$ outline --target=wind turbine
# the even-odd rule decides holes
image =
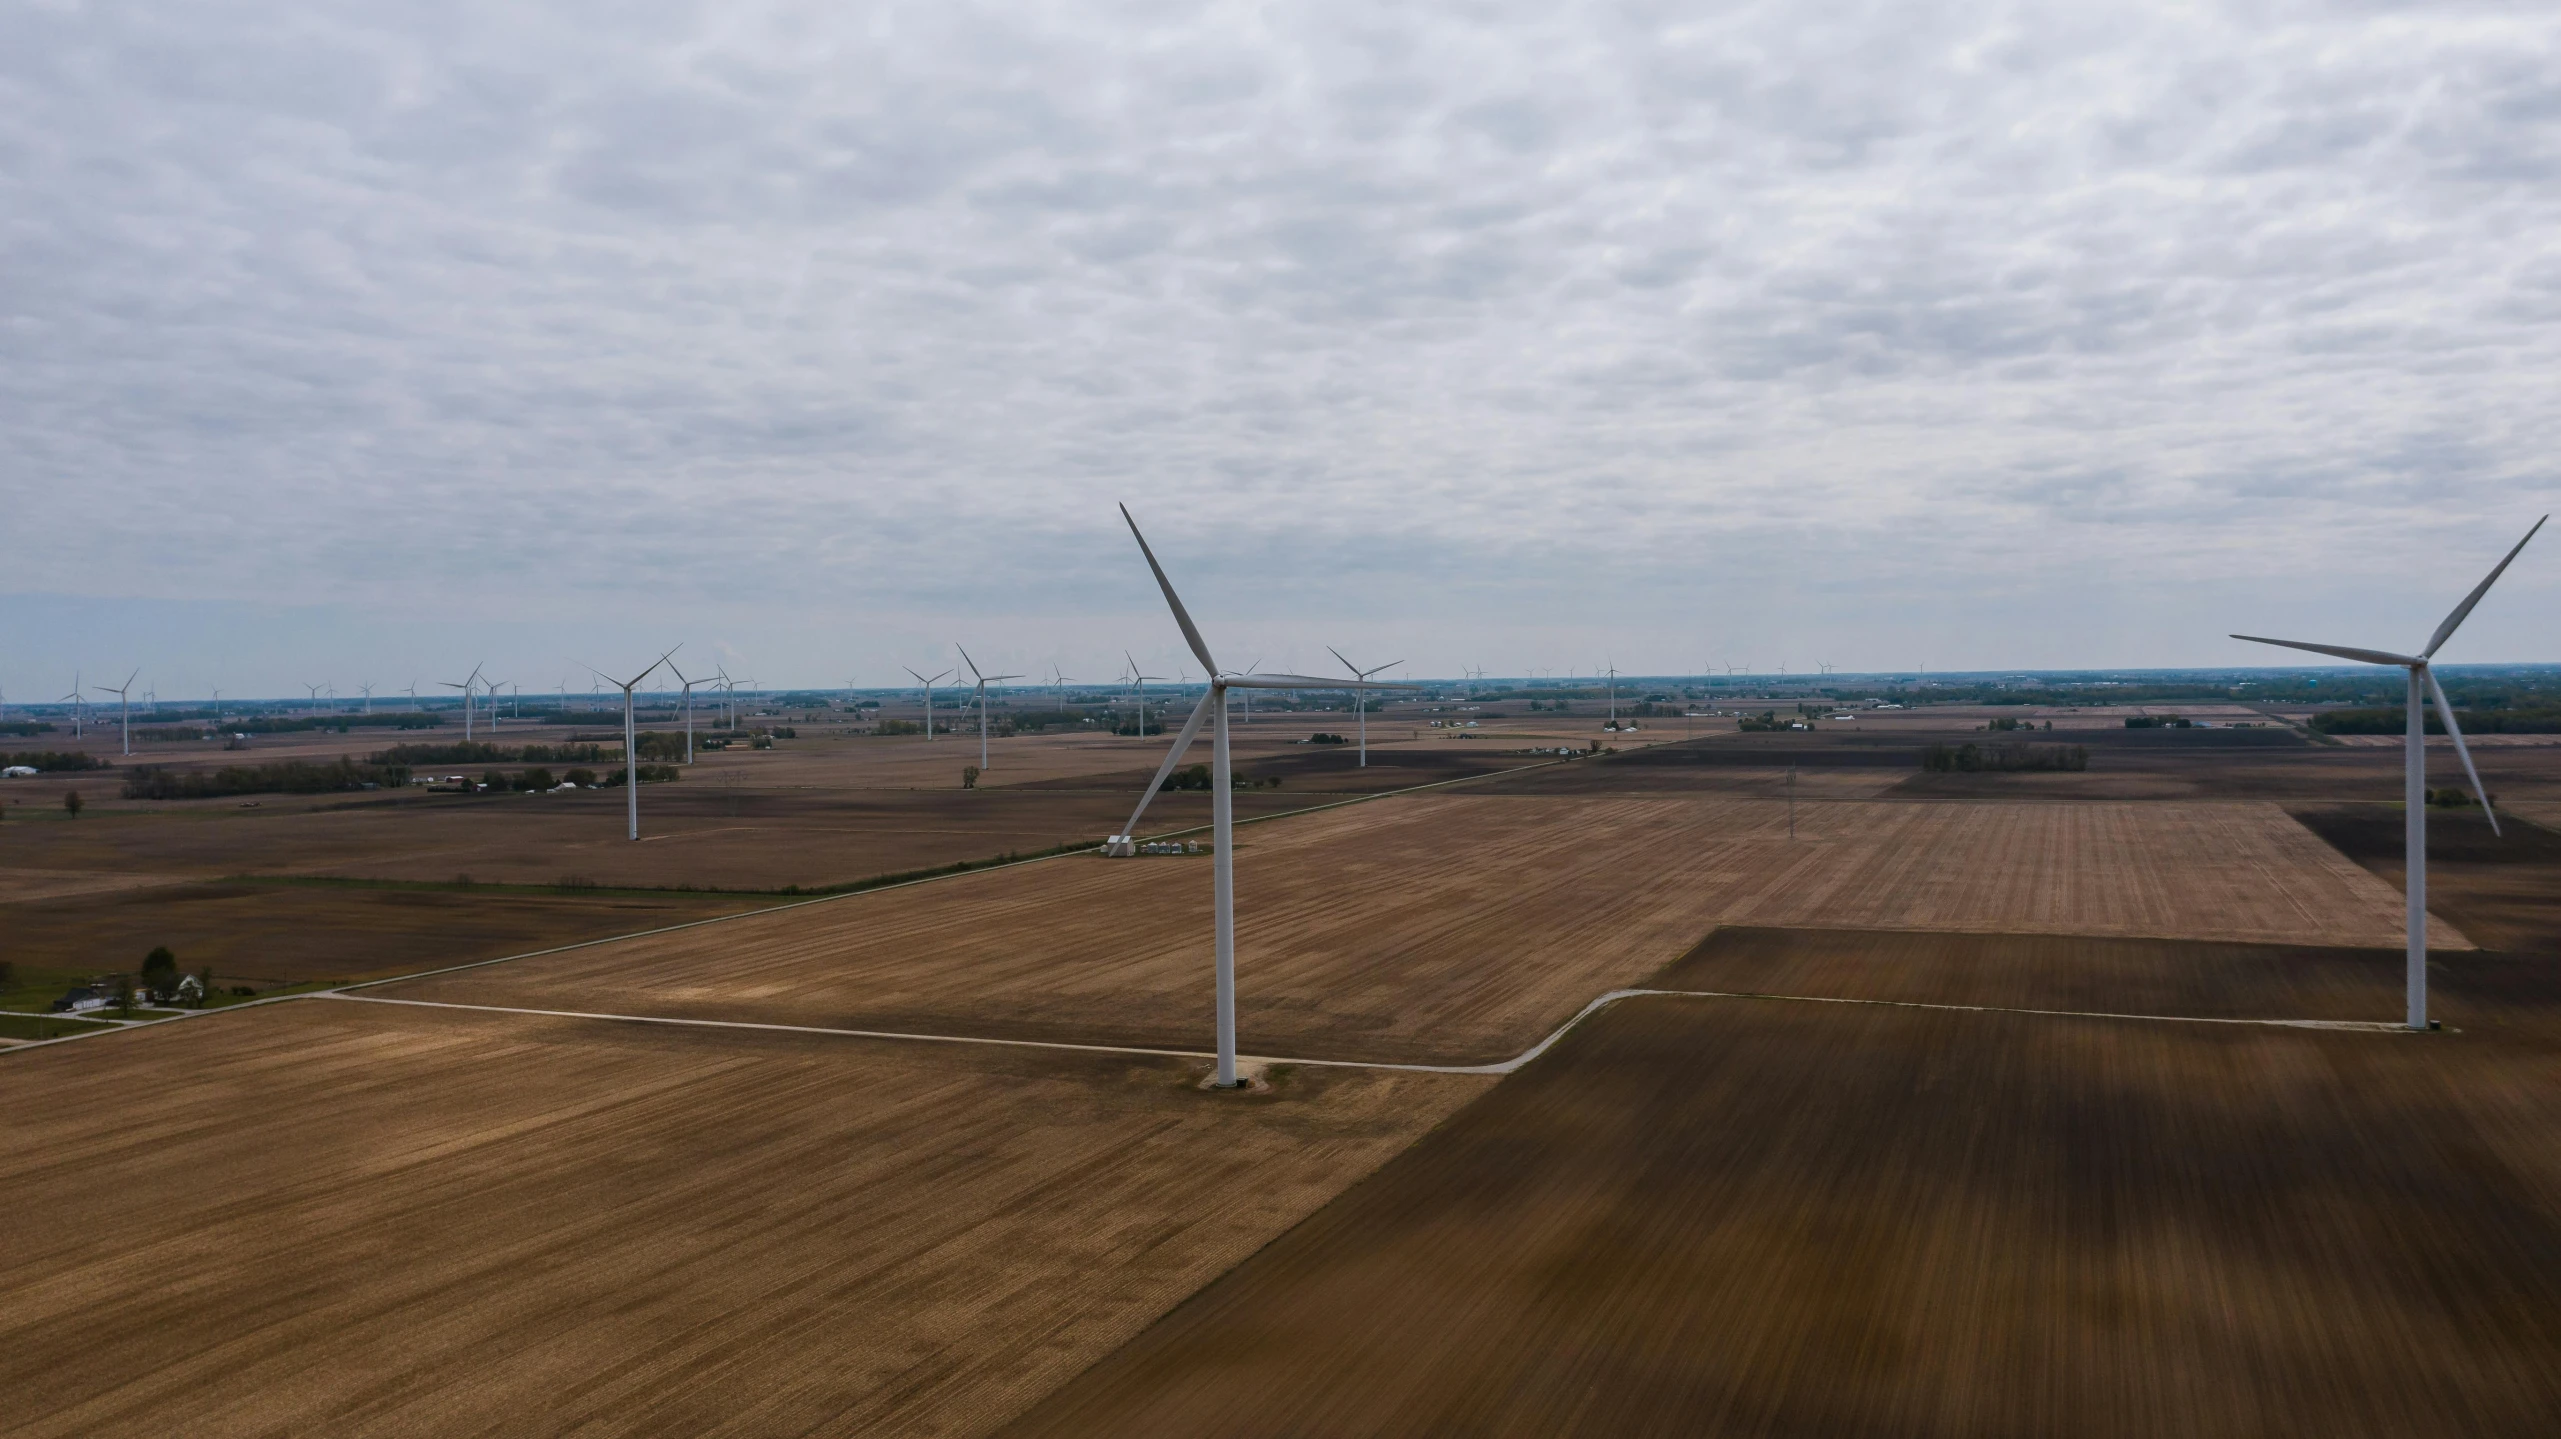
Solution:
[[[1615,703],[1615,679],[1618,672],[1615,668],[1613,661],[1606,668],[1609,720],[1610,727],[1616,728]]]
[[[2545,515],[2442,622],[2424,649],[2414,656],[2354,647],[2337,646],[2236,634],[2233,638],[2325,654],[2366,663],[2403,667],[2407,671],[2405,761],[2405,818],[2406,1026],[2414,1030],[2428,1029],[2426,961],[2426,807],[2424,746],[2425,708],[2431,697],[2494,832],[2499,833],[2496,817],[2461,734],[2453,710],[2431,668],[2431,660],[2547,519]]]
[[[990,676],[982,674],[964,649],[955,642],[955,648],[960,652],[975,678],[975,697],[980,711],[982,754],[980,769],[988,769],[988,734],[987,687],[991,683],[1024,676],[1016,674]]]
[[[1242,723],[1251,724],[1251,690],[1247,689],[1240,697],[1242,704]],[[1260,667],[1260,656],[1256,660],[1247,666],[1244,673],[1249,674],[1259,673]]]
[[[674,651],[663,654],[648,667],[627,681],[615,680],[590,666],[591,672],[599,678],[613,684],[622,691],[626,760],[626,780],[629,840],[636,841],[640,839],[637,815],[637,752],[633,694],[637,685],[662,665],[666,664]]]
[[[75,739],[83,737],[84,732],[85,700],[79,672],[75,670],[75,684],[73,689],[56,703],[71,703]]]
[[[138,673],[138,666],[122,687],[101,687],[103,691],[119,695],[122,736],[122,753],[130,757],[130,714],[129,689]]]
[[[371,701],[375,685],[371,682],[360,684],[359,688],[363,696],[363,714],[371,715]]]
[[[491,680],[482,680],[483,693],[489,702],[486,708],[490,719],[490,727],[494,735],[498,730],[501,710],[496,702],[497,692],[502,682]]]
[[[694,713],[690,690],[696,685],[716,683],[713,679],[687,679],[670,660],[667,667],[682,683],[686,746],[684,763],[689,766],[694,763]]]
[[[933,735],[931,703],[932,686],[952,674],[947,670],[929,679],[913,669],[901,666],[921,683],[924,691],[924,721],[925,737],[929,743]],[[734,708],[732,725],[734,729]]]
[[[1364,671],[1329,645],[1328,650],[1360,681],[1367,682],[1370,676],[1403,663],[1402,659]],[[1365,725],[1366,721],[1366,696],[1356,696],[1356,708],[1358,712],[1359,752],[1358,767],[1366,767]]]
[[[1144,685],[1148,680],[1164,681],[1166,677],[1144,675],[1132,656],[1125,649],[1125,658],[1128,662],[1129,674],[1136,696],[1138,734],[1142,739],[1146,736],[1145,723],[1146,715],[1144,691]]]
[[[481,667],[476,665],[474,670],[463,682],[437,682],[440,687],[455,688],[460,690],[463,698],[466,723],[466,744],[473,738],[473,698]]]
[[[1230,689],[1348,689],[1356,691],[1417,688],[1358,679],[1346,682],[1301,675],[1223,675],[1125,505],[1120,507],[1192,653],[1202,661],[1209,677],[1204,693],[1174,741],[1122,833],[1106,843],[1106,854],[1134,855],[1137,827],[1146,807],[1178,763],[1206,719],[1215,718],[1212,765],[1215,965],[1216,1087],[1236,1089],[1232,797],[1226,691]]]

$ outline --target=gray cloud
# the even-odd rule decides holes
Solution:
[[[879,671],[950,615],[1038,632],[1057,653],[1112,653],[1148,614],[1110,503],[1131,498],[1239,616],[1392,624],[1443,664],[1564,665],[1542,647],[1612,643],[1664,667],[1743,648],[1881,665],[1936,644],[1943,664],[2226,661],[2225,619],[2148,599],[2162,587],[2395,633],[2460,578],[2377,585],[2417,545],[2460,571],[2552,499],[2560,300],[2561,22],[2546,6],[2253,5],[2160,14],[2063,6],[874,6],[196,4],[21,5],[0,65],[0,466],[12,591],[451,613],[759,625],[758,584],[837,617],[842,649],[774,662]],[[2504,658],[2556,658],[2525,615],[2555,587],[2523,568],[2511,609],[2477,623]]]

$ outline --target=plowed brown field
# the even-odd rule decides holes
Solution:
[[[2561,1402],[2561,1054],[2547,1045],[1750,1001],[1642,999],[1608,1012],[1004,1431],[1018,1439],[1134,1435],[1880,1435],[2039,1439],[2043,1436],[2546,1434]]]
[[[1453,794],[1398,797],[1239,830],[1239,1024],[1249,1053],[1473,1063],[1516,1054],[1601,990],[1641,981],[1719,923],[2115,934],[2387,946],[2399,933],[2398,896],[2271,806],[1835,804],[1801,810],[1794,844],[1780,804],[1726,799],[1468,798]],[[472,1003],[1192,1047],[1204,1043],[1209,1013],[1209,863],[1206,858],[1121,861],[1074,857],[403,985],[395,994]]]
[[[1366,1172],[1489,1083],[1457,1077],[1298,1072],[1260,1096],[1202,1096],[1183,1065],[547,1021],[308,1000],[19,1054],[7,1059],[11,1122],[0,1129],[0,1200],[12,1238],[0,1251],[0,1425],[14,1436],[226,1435],[980,1433],[1090,1363]]]

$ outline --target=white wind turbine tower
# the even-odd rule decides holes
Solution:
[[[474,670],[463,682],[437,682],[440,687],[460,689],[463,700],[466,724],[466,744],[473,739],[473,698],[482,667],[476,665]]]
[[[984,772],[989,766],[988,751],[989,723],[987,705],[987,686],[1003,680],[1024,677],[1018,674],[1010,674],[989,676],[981,673],[963,648],[956,643],[955,648],[961,653],[975,680],[975,696],[980,715],[982,756],[980,769]]]
[[[1402,660],[1364,670],[1355,665],[1337,650],[1328,645],[1329,650],[1359,681],[1366,682],[1373,675],[1402,664]],[[1355,701],[1358,718],[1359,752],[1358,767],[1366,767],[1366,695],[1356,694]]]
[[[1251,724],[1251,688],[1246,688],[1240,696],[1242,712],[1241,723]],[[1255,661],[1248,665],[1243,673],[1250,675],[1260,672],[1261,660],[1259,656]]]
[[[590,667],[593,674],[620,689],[623,696],[623,712],[625,737],[628,838],[634,842],[640,839],[637,814],[637,751],[633,696],[636,686],[662,665],[666,664],[673,652],[673,648],[628,681],[620,681]]]
[[[73,690],[61,698],[57,703],[71,703],[74,728],[73,738],[81,738],[84,733],[85,700],[79,672],[75,670],[75,684]]]
[[[1123,831],[1106,843],[1106,854],[1134,855],[1138,822],[1150,801],[1181,759],[1206,718],[1215,720],[1212,764],[1215,964],[1216,1086],[1236,1088],[1232,778],[1227,717],[1227,692],[1231,689],[1410,689],[1416,686],[1378,683],[1365,680],[1338,681],[1309,676],[1222,674],[1146,541],[1123,505],[1122,511],[1191,651],[1201,659],[1209,676],[1205,691],[1173,743]]]
[[[1146,715],[1144,688],[1145,683],[1151,680],[1164,682],[1167,677],[1144,675],[1132,656],[1125,649],[1125,658],[1128,662],[1128,674],[1134,688],[1137,713],[1138,736],[1143,739],[1146,735],[1145,725]]]
[[[494,735],[499,728],[501,710],[497,703],[497,692],[502,682],[484,679],[482,683],[482,692],[489,702],[486,708],[490,722],[490,729]]]
[[[688,679],[670,660],[668,667],[682,685],[685,731],[685,763],[689,766],[694,763],[694,708],[690,691],[697,685],[717,683],[711,679]]]
[[[2424,740],[2426,704],[2432,699],[2495,834],[2498,823],[2445,695],[2430,666],[2433,658],[2544,522],[2545,515],[2442,622],[2424,649],[2414,656],[2382,651],[2235,634],[2233,638],[2325,654],[2366,663],[2403,667],[2407,671],[2405,761],[2405,818],[2406,1026],[2416,1031],[2428,1028],[2426,962],[2426,810]]]
[[[947,670],[929,678],[911,668],[901,666],[919,681],[924,690],[924,725],[925,737],[929,742],[933,736],[932,693],[933,686],[952,673]]]
[[[130,757],[130,712],[129,689],[138,673],[137,667],[122,687],[101,687],[103,692],[114,693],[119,696],[122,737],[122,753]]]
[[[362,712],[369,716],[371,712],[371,702],[375,685],[369,681],[368,683],[360,684],[359,689],[363,696],[363,705]]]

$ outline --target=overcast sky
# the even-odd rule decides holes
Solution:
[[[615,668],[673,642],[772,684],[883,682],[964,642],[990,666],[1103,678],[1129,649],[1157,673],[1186,658],[1112,505],[1130,503],[1229,667],[1409,658],[1422,673],[1836,663],[1846,669],[2282,663],[2225,630],[2414,647],[2561,487],[2561,5],[1610,5],[559,4],[0,1],[0,685],[15,702],[138,665],[163,696],[431,680],[485,658],[530,689],[585,661]],[[2530,549],[2448,658],[2559,661],[2560,532]]]

